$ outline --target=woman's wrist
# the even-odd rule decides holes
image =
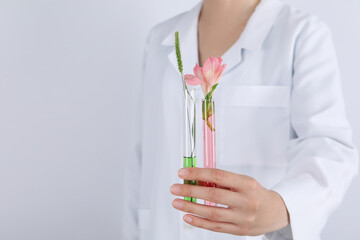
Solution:
[[[268,199],[266,209],[267,207],[267,209],[264,214],[264,220],[268,226],[265,232],[270,232],[278,230],[285,227],[290,224],[290,219],[288,211],[284,201],[283,200],[281,196],[277,192],[270,190],[266,190],[268,195]]]
[[[258,183],[258,189],[257,198],[255,198],[251,201],[258,202],[258,206],[257,211],[252,214],[256,217],[249,231],[248,235],[255,236],[276,231],[283,228],[287,226],[290,222],[289,214],[286,206],[281,196],[277,192],[267,189],[263,187]]]

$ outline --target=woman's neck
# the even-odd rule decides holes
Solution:
[[[260,1],[261,0],[204,0],[202,8],[199,17],[199,21],[203,21],[210,25],[214,25],[238,22],[248,19],[251,15]]]

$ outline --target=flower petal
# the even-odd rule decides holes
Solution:
[[[217,78],[220,78],[222,75],[226,67],[226,64],[222,64],[224,65],[221,65],[220,69],[219,67],[217,74],[216,72]]]
[[[222,64],[224,65],[220,66],[216,72],[213,77],[210,81],[210,84],[213,85],[217,83],[221,77],[225,69],[226,65],[227,64]]]
[[[215,72],[219,67],[219,59],[215,57],[209,57],[205,62],[203,68],[202,67],[202,71],[204,78],[204,80],[208,82],[213,78]]]
[[[194,86],[197,85],[206,83],[204,81],[198,78],[193,75],[189,74],[187,74],[184,76],[186,84]]]
[[[223,60],[220,56],[218,57],[219,63],[219,67],[220,67],[223,61]]]
[[[202,72],[202,68],[198,66],[197,62],[196,65],[193,70],[196,77],[202,80],[204,80]]]

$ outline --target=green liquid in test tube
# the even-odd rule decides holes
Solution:
[[[196,167],[196,157],[184,157],[183,167]],[[197,181],[195,180],[184,180],[184,184],[197,185]],[[197,199],[192,197],[184,197],[185,200],[197,203]]]

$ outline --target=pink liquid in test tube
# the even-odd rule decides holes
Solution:
[[[205,111],[203,114],[203,118],[202,122],[203,128],[203,154],[204,168],[216,168],[216,155],[215,132],[215,118],[214,103],[215,102],[211,101],[207,103],[212,105],[210,106],[206,106],[206,103],[204,99],[203,102],[203,110],[211,108],[211,111]],[[205,181],[204,186],[209,187],[216,187],[215,183],[206,182]],[[216,206],[216,203],[214,203],[210,201],[205,200],[205,205],[212,206]]]

